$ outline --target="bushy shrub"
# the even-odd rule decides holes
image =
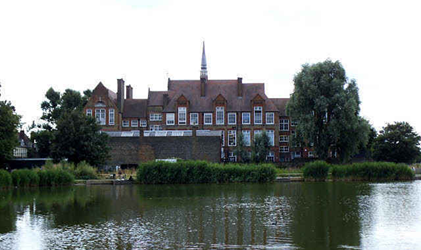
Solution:
[[[97,170],[84,161],[80,163],[79,163],[74,171],[74,174],[77,179],[85,179],[83,180],[92,179],[97,179]]]
[[[21,187],[36,186],[38,186],[39,182],[39,177],[35,171],[34,170],[22,169],[20,170],[16,170],[12,172],[12,175],[13,185]]]
[[[70,173],[61,169],[44,169],[46,170],[42,170],[38,171],[39,180],[39,185],[42,186],[58,186],[69,185],[73,183],[74,181],[74,176]]]
[[[5,188],[12,186],[12,178],[10,174],[10,173],[5,170],[0,170],[0,189]]]
[[[308,163],[304,166],[303,170],[303,174],[304,178],[308,179],[312,179],[320,181],[325,180],[327,178],[330,166],[329,164],[323,161],[313,161],[315,162]]]
[[[399,164],[387,162],[365,162],[363,163],[356,163],[351,165],[333,166],[332,169],[332,177],[335,179],[347,179],[352,180],[371,181],[394,180],[409,180],[413,179],[415,175],[413,171],[407,165],[403,164]]]
[[[276,176],[275,169],[272,165],[268,164],[256,165],[228,164],[224,165],[220,164],[209,163],[205,161],[181,161],[174,163],[160,161],[158,162],[151,162],[140,164],[137,173],[137,178],[139,182],[146,184],[162,184],[209,183],[219,183],[242,182],[265,182],[274,181]]]

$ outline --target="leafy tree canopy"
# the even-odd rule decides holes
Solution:
[[[18,131],[17,129],[20,124],[20,116],[16,114],[15,109],[10,102],[6,101],[0,101],[0,166],[7,160],[13,158],[13,149],[18,146],[18,142],[17,135]]]
[[[92,165],[102,165],[108,157],[109,148],[108,145],[108,135],[100,132],[101,127],[97,123],[94,118],[85,116],[82,112],[75,110],[74,111],[63,113],[59,120],[57,122],[57,126],[52,143],[52,155],[55,161],[59,161],[66,158],[71,162],[78,164],[77,163],[85,161]]]
[[[396,122],[393,124],[387,124],[379,133],[377,137],[374,142],[373,149],[373,158],[379,161],[384,161],[408,163],[413,163],[420,155],[420,150],[419,146],[421,137],[415,132],[410,124],[406,122]]]
[[[287,111],[291,118],[299,123],[296,128],[297,139],[302,145],[313,143],[318,157],[322,159],[328,158],[330,152],[337,152],[339,157],[343,161],[348,160],[351,156],[358,152],[358,147],[362,144],[366,144],[368,139],[369,127],[368,122],[359,116],[360,104],[357,85],[355,80],[348,81],[345,70],[339,61],[334,62],[328,60],[312,65],[306,64],[302,66],[302,70],[294,78],[294,91],[287,106]]]
[[[249,152],[245,149],[246,145],[246,144],[243,133],[241,131],[238,136],[238,144],[236,148],[234,150],[234,154],[238,157],[238,161],[244,163],[250,162],[251,158],[250,160]]]

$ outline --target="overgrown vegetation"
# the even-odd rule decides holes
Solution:
[[[275,168],[269,164],[252,165],[238,164],[220,164],[210,163],[203,161],[180,161],[175,163],[161,162],[151,162],[140,164],[137,173],[137,179],[140,183],[147,184],[176,184],[199,183],[221,183],[244,182],[270,182],[275,180],[276,176]]]
[[[0,170],[0,189],[5,188],[12,186],[12,178],[9,172],[8,172],[4,170]]]
[[[315,162],[308,163],[304,166],[303,170],[303,174],[304,178],[309,179],[311,179],[319,181],[325,181],[328,176],[330,165],[327,163],[323,161],[313,161]]]
[[[362,163],[357,163],[350,165],[338,165],[332,166],[332,179],[343,179],[357,181],[374,181],[411,180],[415,177],[414,171],[411,170],[410,167],[405,164],[399,164],[387,162],[366,162]]]
[[[91,166],[87,163],[84,161],[80,163],[79,163],[74,171],[75,177],[78,179],[85,179],[83,180],[92,179],[97,179],[98,177],[97,173],[97,169]]]
[[[13,184],[14,186],[23,187],[29,187],[38,186],[40,178],[37,173],[33,170],[26,169],[22,169],[20,170],[16,170],[12,172],[11,177],[12,175]]]
[[[39,170],[37,173],[39,177],[39,185],[42,186],[60,186],[69,185],[73,183],[74,181],[74,175],[68,172],[61,169],[45,169],[43,170]]]

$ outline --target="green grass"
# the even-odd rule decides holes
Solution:
[[[276,170],[272,165],[268,164],[255,165],[237,164],[220,164],[210,163],[203,161],[180,161],[175,163],[163,162],[150,162],[140,164],[137,173],[137,179],[140,183],[147,184],[176,184],[199,183],[221,183],[244,182],[270,182],[275,180],[276,176]]]

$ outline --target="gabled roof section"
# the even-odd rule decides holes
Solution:
[[[147,116],[147,99],[125,99],[124,102],[124,107],[123,118],[146,118]]]
[[[270,99],[278,109],[280,113],[281,116],[286,116],[286,107],[289,100],[289,98],[270,98]]]
[[[116,93],[110,90],[104,86],[102,82],[99,82],[97,86],[94,89],[92,94],[94,95],[103,96],[108,96],[115,104],[117,100],[117,96]]]
[[[170,102],[164,107],[164,112],[176,112],[177,100],[182,94],[190,101],[189,108],[190,112],[206,112],[213,111],[213,102],[220,94],[227,100],[227,111],[251,111],[251,105],[250,101],[258,94],[265,100],[266,110],[269,111],[278,111],[277,107],[266,96],[264,92],[264,83],[253,83],[251,84],[243,83],[243,96],[239,97],[237,95],[237,89],[238,79],[232,80],[207,80],[207,87],[206,96],[202,97],[201,94],[200,80],[169,80],[168,87],[168,91],[158,91],[150,92],[149,106],[159,105],[163,105],[163,94],[168,94]]]

